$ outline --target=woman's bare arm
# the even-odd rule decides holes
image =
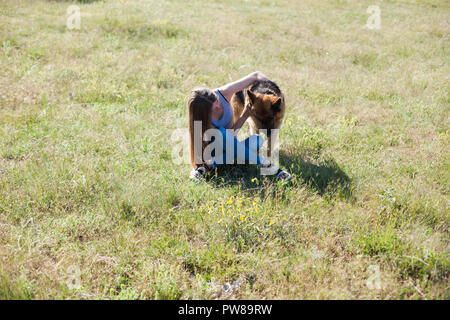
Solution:
[[[252,84],[256,81],[264,80],[268,80],[268,78],[262,73],[258,71],[256,71],[236,81],[227,84],[223,86],[218,88],[222,94],[227,100],[227,101],[231,101],[231,96],[232,98],[233,94],[246,88]]]
[[[250,107],[249,106],[245,106],[244,110],[242,111],[241,115],[234,124],[233,127],[235,137],[236,136],[238,132],[250,115],[251,111]]]

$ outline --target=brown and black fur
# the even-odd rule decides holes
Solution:
[[[285,101],[284,96],[277,84],[269,80],[262,81],[258,81],[248,88],[234,94],[231,100],[234,116],[234,123],[239,118],[246,104],[250,104],[252,107],[252,113],[247,120],[250,126],[251,134],[257,133],[259,134],[260,129],[266,129],[268,142],[268,155],[270,158],[271,154],[272,138],[271,129],[279,129],[282,123],[285,113]]]

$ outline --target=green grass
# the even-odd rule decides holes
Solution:
[[[0,5],[0,299],[211,299],[215,297],[237,299],[449,299],[449,91],[450,62],[448,57],[450,4],[443,0],[418,1],[410,0],[375,2],[367,1],[155,1],[1,1]],[[280,135],[280,163],[294,174],[292,182],[286,185],[260,175],[255,166],[223,166],[198,185],[188,180],[189,165],[172,163],[173,130],[187,127],[186,100],[191,89],[201,84],[214,88],[258,69],[278,83],[286,95],[287,113]],[[368,5],[381,6],[381,30],[365,29]],[[81,7],[81,29],[66,29],[66,9],[71,4]],[[239,280],[243,285],[231,296],[219,295],[217,286]],[[380,282],[370,285],[375,271]]]

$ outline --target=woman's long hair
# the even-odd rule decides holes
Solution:
[[[206,159],[203,159],[203,151],[207,144],[203,139],[205,131],[212,127],[211,121],[212,107],[217,98],[213,91],[207,88],[194,88],[191,93],[187,104],[188,108],[189,121],[188,126],[189,126],[190,144],[190,161],[192,166],[196,168],[205,162]],[[194,121],[201,121],[201,138],[202,144],[196,148],[194,148]]]

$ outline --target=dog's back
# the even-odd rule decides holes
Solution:
[[[262,81],[258,81],[253,84],[250,88],[251,92],[256,92],[262,94],[268,94],[281,97],[283,96],[280,89],[276,83],[270,80],[264,80]],[[233,97],[232,102],[235,102],[231,104],[237,104],[241,105],[243,110],[243,108],[245,104],[245,97],[247,89],[235,93]],[[239,117],[240,113],[236,116]]]
[[[251,91],[263,94],[269,94],[281,97],[282,95],[281,91],[277,84],[274,82],[270,80],[264,80],[262,81],[258,81],[253,84],[250,89]]]

